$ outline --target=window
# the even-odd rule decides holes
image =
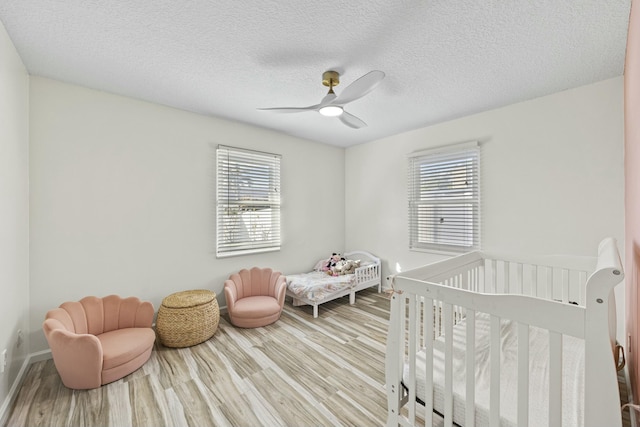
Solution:
[[[216,256],[221,257],[279,250],[280,246],[280,155],[259,152],[224,146],[218,146],[216,153],[217,162],[216,229]]]
[[[464,252],[480,248],[479,217],[480,213],[479,184],[479,147],[477,142],[473,142],[420,152],[410,155],[409,164],[409,209],[410,249],[440,250],[450,252]]]

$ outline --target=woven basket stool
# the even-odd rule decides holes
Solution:
[[[215,293],[208,290],[190,290],[174,293],[164,298],[158,312],[156,328],[161,343],[167,347],[189,347],[204,342],[214,335],[219,323],[219,308]]]

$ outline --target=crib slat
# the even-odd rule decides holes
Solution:
[[[577,272],[571,270],[567,270],[568,292],[568,302],[575,302],[579,301],[579,297],[577,294],[578,290],[577,285]]]
[[[462,289],[466,289],[467,287],[467,279],[466,281],[467,276],[466,272],[464,272],[457,276],[458,286],[458,287]],[[462,307],[458,305],[455,310],[456,314],[455,320],[454,324],[456,324],[462,319],[463,313],[463,309]]]
[[[532,285],[531,294],[533,296],[537,296],[538,292],[538,276],[537,274],[538,270],[538,266],[533,264],[532,269],[532,275],[531,277],[532,281]]]
[[[465,408],[465,426],[471,427],[475,427],[475,310],[467,309],[466,348],[466,385]]]
[[[434,321],[435,321],[435,329],[434,327],[435,332],[434,339],[438,337],[442,334],[441,321],[441,309],[440,302],[436,300],[435,303],[435,313],[436,313]]]
[[[546,299],[552,300],[554,298],[553,291],[553,268],[549,267],[545,267],[547,271],[546,278]]]
[[[473,291],[478,292],[480,292],[481,280],[481,275],[483,271],[483,267],[481,266],[477,266],[473,271]]]
[[[427,298],[423,296],[420,296],[421,302],[419,306],[419,310],[417,314],[418,319],[422,318],[422,329],[418,332],[422,332],[421,336],[421,340],[418,341],[418,346],[425,347],[428,339],[432,339],[432,331],[428,330],[427,320],[424,315],[425,314],[427,305],[429,302]]]
[[[549,426],[561,426],[562,411],[562,407],[561,403],[562,399],[562,336],[560,333],[549,331],[549,364]]]
[[[432,299],[425,298],[424,312],[425,332],[425,370],[426,374],[424,380],[424,386],[425,394],[424,398],[425,414],[425,427],[433,427],[433,385],[433,348],[434,332],[434,305],[435,301]]]
[[[502,294],[508,294],[509,292],[509,261],[503,261],[502,264],[502,285],[498,291],[497,292],[497,293]]]
[[[418,297],[416,295],[412,295],[409,299],[408,342],[408,355],[415,355],[417,351],[416,338],[417,340],[417,326],[416,307],[419,303]],[[409,422],[413,425],[415,424],[416,400],[416,385],[417,381],[416,376],[416,357],[414,356],[409,357],[409,380],[407,386],[409,389],[408,414]]]
[[[496,293],[497,291],[496,285],[497,279],[497,265],[496,260],[489,260],[489,262],[491,270],[490,275],[491,273],[490,281],[486,291],[492,293]]]
[[[511,293],[510,282],[510,262],[504,260],[503,265],[503,284],[502,288],[501,293]]]
[[[523,264],[519,263],[518,262],[516,269],[516,291],[514,291],[518,294],[523,294],[524,292],[523,268]]]
[[[470,290],[471,275],[472,275],[474,270],[467,270],[462,277],[462,288],[466,290]],[[458,320],[462,320],[466,315],[466,310],[464,307],[460,307],[459,312],[460,310],[460,319]]]
[[[388,413],[388,425],[398,425],[400,410],[404,393],[400,384],[403,375],[401,363],[404,361],[405,351],[404,340],[405,342],[406,300],[403,296],[394,293],[391,298],[389,329],[390,333],[387,343],[388,347],[388,351],[386,363],[386,375],[389,393],[387,397]]]
[[[517,347],[518,361],[518,402],[517,413],[518,421],[517,425],[520,427],[528,427],[529,415],[529,324],[518,323],[517,335],[518,339]]]
[[[452,305],[448,303],[444,303],[444,327],[445,349],[444,359],[445,363],[445,373],[444,394],[445,398],[444,403],[444,419],[446,427],[453,427],[453,381],[452,377],[453,373],[453,338]]]
[[[452,279],[452,287],[456,288],[460,288],[461,284],[460,277],[460,275],[456,274]],[[457,307],[453,307],[454,324],[456,323],[459,309],[459,307],[455,306]]]
[[[468,290],[476,292],[477,290],[477,278],[478,268],[477,267],[473,268],[469,271],[468,280]]]
[[[490,415],[490,426],[498,426],[500,423],[500,361],[501,357],[500,352],[500,317],[492,315],[490,317],[490,332],[491,336],[490,341]]]
[[[562,282],[562,302],[564,303],[568,303],[569,301],[569,270],[565,269],[562,269],[562,274],[561,278]]]

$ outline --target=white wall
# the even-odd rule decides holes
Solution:
[[[217,292],[220,305],[226,305],[222,289],[224,280],[233,272],[245,267],[268,266],[289,273],[310,270],[318,259],[332,252],[344,250],[344,188],[333,184],[344,181],[344,150],[242,124],[204,116],[32,76],[30,89],[31,174],[31,319],[34,351],[48,348],[40,327],[46,311],[67,300],[76,300],[87,295],[134,295],[153,302],[157,310],[164,296],[180,290],[206,288]],[[282,154],[282,251],[273,253],[220,259],[215,258],[215,149],[218,143]]]
[[[0,352],[7,348],[8,362],[7,369],[0,376],[0,404],[4,406],[8,403],[7,398],[9,389],[15,380],[28,352],[28,343],[17,346],[17,330],[28,331],[29,294],[29,169],[28,100],[29,76],[1,22],[0,24],[0,287],[2,294],[0,301]]]
[[[443,256],[408,251],[407,194],[407,153],[435,146],[478,139],[482,145],[481,175],[482,195],[482,248],[526,254],[563,254],[594,255],[601,238],[611,236],[617,238],[620,252],[624,250],[623,112],[622,81],[620,77],[398,135],[346,149],[346,247],[351,248],[365,248],[385,259],[384,274],[396,273],[396,263],[404,270],[437,260]],[[623,320],[623,286],[618,286],[619,319]]]

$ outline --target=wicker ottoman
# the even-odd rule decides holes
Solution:
[[[174,293],[164,298],[158,312],[156,327],[158,336],[162,344],[167,347],[189,347],[204,342],[214,335],[219,323],[219,308],[215,293],[208,290],[191,290]]]

